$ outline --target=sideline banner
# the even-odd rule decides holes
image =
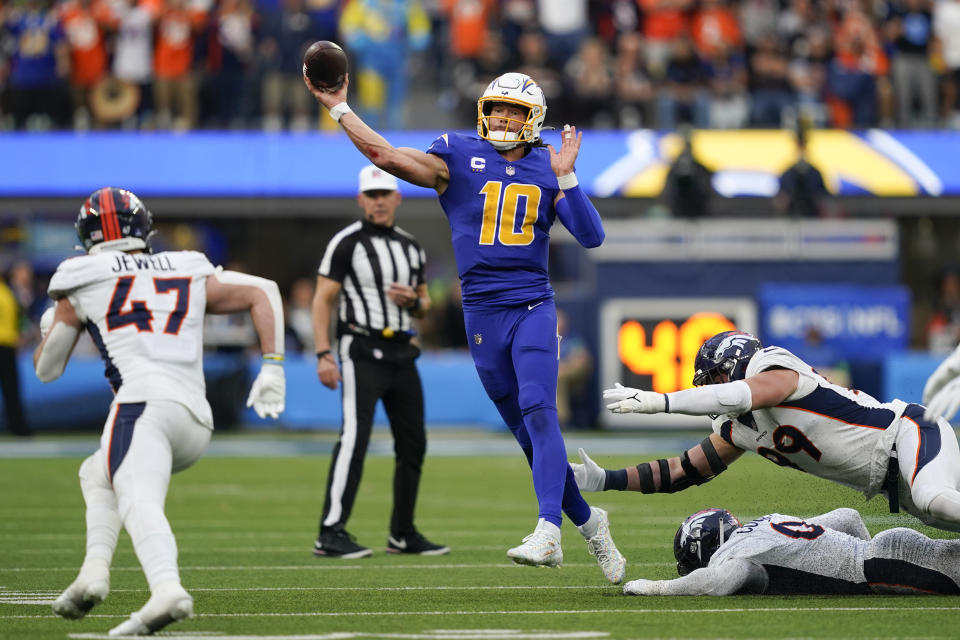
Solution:
[[[871,286],[848,284],[797,284],[769,283],[758,288],[757,297],[761,320],[761,337],[764,342],[786,348],[805,360],[824,360],[881,361],[888,355],[906,350],[909,341],[910,297],[908,289],[902,286]],[[825,363],[809,362],[814,366]]]
[[[80,197],[103,185],[122,185],[145,197],[354,197],[357,173],[367,162],[343,133],[184,132],[104,132],[0,133],[0,197]],[[960,196],[960,163],[956,163],[956,151],[960,146],[960,131],[889,131],[874,129],[865,131],[813,130],[808,135],[809,161],[823,173],[828,190],[838,196]],[[594,197],[655,197],[661,193],[668,169],[683,145],[677,134],[644,130],[627,131],[586,131],[576,166],[581,186]],[[693,133],[694,155],[714,173],[714,186],[722,196],[770,196],[777,192],[779,175],[797,159],[793,133],[780,130],[703,130]],[[391,144],[425,150],[441,132],[402,131],[384,134]],[[433,197],[434,191],[403,183],[400,191],[411,197]],[[545,131],[544,141],[559,146],[558,131]]]

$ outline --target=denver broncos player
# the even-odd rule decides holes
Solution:
[[[566,457],[555,406],[558,365],[557,321],[552,289],[547,272],[549,229],[557,218],[587,248],[599,246],[605,237],[599,214],[579,186],[573,169],[583,134],[565,125],[559,152],[539,140],[547,109],[542,90],[529,76],[509,72],[492,81],[478,101],[477,135],[442,134],[426,152],[409,148],[395,148],[362,121],[346,104],[347,82],[336,92],[319,91],[304,78],[309,89],[344,129],[357,148],[378,167],[409,182],[436,190],[452,231],[452,241],[462,287],[465,324],[472,355],[483,385],[529,460],[539,507],[537,529],[507,554],[518,564],[557,566],[561,563],[560,528],[562,511],[578,526],[608,580],[616,584],[622,580],[625,561],[613,543],[606,511],[590,507],[581,496]]]
[[[769,514],[741,526],[731,513],[722,509],[706,509],[691,515],[681,525],[674,536],[674,553],[680,579],[656,581],[641,579],[626,582],[623,591],[627,595],[680,595],[785,594],[866,594],[870,593],[937,594],[960,595],[960,540],[935,540],[911,529],[895,528],[882,531],[872,539],[858,511],[842,508],[815,517],[803,519],[782,514]]]
[[[923,406],[895,399],[885,404],[862,392],[833,385],[789,351],[773,346],[764,348],[756,337],[741,331],[727,331],[711,337],[701,347],[695,359],[695,388],[662,394],[619,386],[604,391],[608,409],[615,413],[673,413],[714,416],[712,435],[680,456],[618,471],[608,471],[599,467],[581,450],[584,465],[574,465],[579,485],[584,490],[629,489],[646,493],[678,491],[710,480],[746,451],[753,451],[779,465],[793,468],[854,488],[870,499],[882,492],[889,497],[891,512],[897,512],[901,502],[905,510],[930,526],[960,532],[960,448],[952,428],[945,419],[925,420]]]
[[[202,253],[187,251],[151,253],[149,239],[153,232],[151,214],[136,195],[124,189],[104,188],[93,193],[82,205],[75,227],[86,254],[63,261],[51,279],[48,293],[56,303],[41,319],[42,340],[34,354],[35,373],[45,383],[60,377],[82,330],[86,330],[101,353],[115,397],[106,420],[100,449],[83,462],[78,473],[86,508],[87,537],[85,558],[77,578],[53,603],[53,611],[66,618],[80,619],[109,594],[110,566],[121,526],[128,531],[152,594],[141,609],[110,631],[110,635],[145,635],[192,614],[193,599],[180,583],[176,542],[163,510],[171,474],[191,466],[204,453],[213,429],[211,410],[206,399],[202,364],[203,320],[206,313],[250,312],[265,360],[247,401],[261,417],[276,417],[284,410],[283,313],[279,289],[273,281],[215,268]]]

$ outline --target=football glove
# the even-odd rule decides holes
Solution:
[[[578,455],[584,464],[573,463],[569,463],[574,472],[576,482],[580,490],[591,492],[602,491],[604,488],[606,475],[604,469],[595,463],[587,454],[583,448],[578,448]]]
[[[264,363],[257,377],[254,381],[246,404],[247,408],[252,407],[260,418],[270,417],[276,419],[285,409],[285,375],[282,365],[271,363]]]
[[[936,392],[930,400],[925,403],[924,419],[930,421],[935,421],[939,415],[950,421],[960,407],[960,376],[950,381]]]
[[[960,347],[943,360],[934,372],[928,379],[923,390],[923,404],[927,406],[927,411],[924,416],[925,419],[931,419],[927,416],[936,414],[933,408],[935,402],[934,398],[950,384],[960,376]],[[947,405],[946,401],[941,399],[936,405],[944,409]],[[944,413],[944,417],[951,417]]]
[[[654,581],[643,579],[638,579],[624,583],[623,592],[624,595],[655,595],[656,591],[653,589]]]
[[[666,402],[663,394],[625,387],[619,383],[615,383],[615,388],[603,390],[603,400],[612,402],[605,406],[613,413],[623,414],[628,413],[637,413],[654,414],[664,412],[666,407]]]
[[[53,324],[55,313],[55,306],[52,306],[45,310],[40,319],[39,326],[41,337],[41,339],[45,338]]]

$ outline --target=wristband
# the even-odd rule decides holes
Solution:
[[[562,190],[570,189],[578,185],[578,181],[575,172],[570,173],[559,177],[557,179],[559,187]]]
[[[332,356],[331,350],[329,349],[325,349],[327,350],[320,351],[316,353],[317,360],[321,359],[326,356]]]
[[[283,354],[275,353],[267,353],[262,356],[264,362],[268,363],[281,364],[283,363],[285,359]]]
[[[604,469],[605,477],[603,491],[614,490],[618,490],[622,491],[626,489],[628,482],[628,478],[626,469],[622,469],[613,471]]]
[[[335,121],[339,123],[340,119],[344,114],[353,112],[352,110],[346,102],[340,102],[329,109],[329,114]]]

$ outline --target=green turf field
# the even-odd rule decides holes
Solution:
[[[389,556],[383,553],[389,519],[392,460],[370,456],[349,530],[376,552],[372,558],[349,561],[314,558],[311,553],[329,456],[278,458],[208,458],[173,479],[166,509],[178,540],[183,583],[194,595],[196,617],[165,629],[165,638],[425,638],[429,639],[586,638],[960,638],[960,600],[946,596],[643,598],[621,596],[619,587],[608,585],[570,522],[564,522],[564,567],[552,569],[511,566],[504,554],[535,526],[536,506],[526,464],[517,456],[479,457],[427,457],[419,504],[418,525],[429,538],[452,546],[450,556],[430,558]],[[67,621],[53,615],[48,604],[74,577],[83,555],[83,508],[76,475],[80,459],[0,459],[0,639],[101,638],[147,599],[146,584],[125,533],[114,562],[111,596],[82,621]],[[898,525],[919,525],[907,516],[890,516],[879,498],[867,505],[859,494],[748,455],[711,484],[674,495],[645,496],[635,493],[588,494],[588,499],[610,511],[613,534],[628,561],[627,579],[675,577],[671,538],[680,520],[701,507],[725,506],[744,520],[773,511],[807,517],[841,505],[861,509],[872,532]],[[638,458],[597,455],[600,464],[619,467]],[[921,527],[929,536],[951,535]]]

